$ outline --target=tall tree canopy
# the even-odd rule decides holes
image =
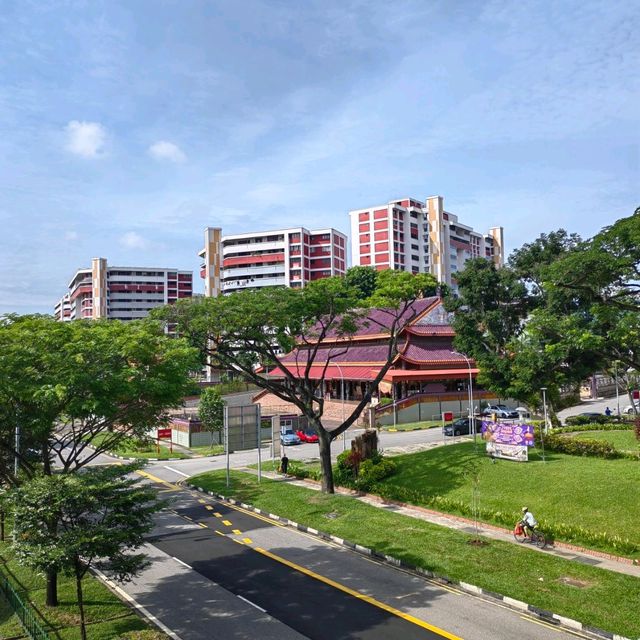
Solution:
[[[331,442],[353,424],[369,402],[374,391],[396,356],[398,334],[412,314],[411,304],[427,290],[435,291],[438,285],[432,275],[417,275],[396,271],[379,272],[373,294],[367,301],[361,301],[361,293],[340,277],[318,280],[299,290],[284,288],[268,288],[242,291],[231,295],[214,298],[185,300],[159,311],[155,315],[176,326],[179,333],[189,338],[200,350],[204,359],[221,368],[235,370],[279,398],[296,406],[318,433],[324,490],[333,492],[330,450]],[[385,321],[379,330],[388,336],[387,362],[377,375],[369,390],[352,410],[339,427],[329,432],[323,425],[324,397],[322,392],[324,377],[311,376],[314,363],[325,371],[333,359],[348,350],[360,323],[374,321],[367,318],[367,307],[384,307]],[[304,372],[300,377],[282,361],[281,354],[290,352],[298,345],[305,348]],[[271,378],[256,371],[251,362],[258,362],[266,367],[276,365],[284,374],[284,379]],[[327,338],[340,339],[340,348],[327,358],[321,357],[322,347]]]
[[[123,438],[143,435],[165,420],[167,408],[180,406],[184,396],[193,386],[188,373],[199,369],[198,353],[183,340],[167,337],[156,323],[133,323],[80,321],[61,323],[44,316],[11,316],[0,323],[0,474],[0,483],[13,487],[39,474],[52,475],[54,466],[63,473],[72,473],[81,469],[101,453],[115,448]],[[57,606],[57,573],[47,575],[47,605]],[[14,459],[18,460],[18,474],[14,468]]]
[[[540,387],[548,387],[551,400],[557,400],[561,386],[578,384],[599,368],[608,368],[614,360],[636,369],[640,367],[640,209],[633,214],[616,222],[585,242],[563,230],[543,235],[513,253],[507,266],[499,269],[483,260],[469,261],[458,279],[460,294],[458,298],[448,297],[447,307],[455,312],[456,346],[476,359],[481,369],[480,382],[502,395],[537,405]]]
[[[145,555],[134,552],[144,543],[144,537],[152,528],[152,516],[162,505],[157,499],[155,490],[149,485],[141,485],[129,475],[135,467],[110,466],[89,468],[81,474],[57,474],[30,479],[12,492],[14,504],[14,547],[19,562],[45,574],[57,574],[60,570],[74,576],[81,622],[81,638],[86,639],[86,631],[82,582],[88,570],[93,566],[121,580],[126,580],[137,574],[146,564]]]

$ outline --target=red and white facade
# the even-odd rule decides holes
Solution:
[[[219,228],[205,228],[205,247],[198,253],[202,261],[200,275],[205,281],[205,296],[212,297],[248,288],[271,286],[281,286],[300,288],[311,281],[337,275],[344,275],[346,268],[347,237],[333,228],[320,229],[311,231],[303,227],[223,236]]]
[[[416,273],[431,273],[441,282],[455,288],[456,272],[463,269],[464,263],[470,258],[483,257],[493,260],[496,266],[502,266],[504,259],[503,227],[492,227],[487,234],[479,233],[472,228],[459,222],[457,216],[444,210],[443,199],[440,195],[427,198],[424,202],[411,198],[392,201],[383,205],[350,211],[351,225],[352,260],[354,265],[372,266],[379,270],[396,269]]]
[[[94,258],[91,268],[78,270],[69,284],[69,290],[56,305],[54,313],[57,320],[64,321],[79,319],[116,319],[127,321],[147,317],[151,309],[173,302],[181,298],[192,297],[193,293],[192,285],[193,275],[191,271],[181,271],[173,269],[138,267],[109,267],[105,258]]]

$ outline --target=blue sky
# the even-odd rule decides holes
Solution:
[[[111,264],[177,267],[197,271],[203,227],[219,225],[228,233],[295,225],[348,227],[348,210],[406,196],[444,195],[446,208],[480,230],[503,224],[509,251],[545,231],[563,227],[588,236],[640,205],[640,44],[640,13],[636,2],[411,1],[228,1],[90,0],[85,1],[3,0],[0,12],[0,312],[50,312],[77,267],[88,266],[93,256],[106,256]]]

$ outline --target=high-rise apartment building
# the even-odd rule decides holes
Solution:
[[[200,275],[205,281],[205,296],[213,297],[243,289],[270,286],[304,287],[310,281],[346,273],[346,235],[331,228],[308,231],[304,226],[286,229],[230,235],[223,236],[220,228],[205,228],[205,246],[198,254],[202,260]]]
[[[139,267],[109,267],[105,258],[94,258],[91,268],[79,269],[69,284],[69,290],[56,305],[54,313],[56,318],[61,321],[80,319],[95,319],[106,318],[127,321],[146,317],[151,309],[193,295],[192,286],[193,275],[191,271],[181,271],[174,269]]]
[[[378,206],[350,211],[352,258],[353,265],[371,265],[379,270],[391,268],[417,273],[431,273],[440,281],[456,289],[456,272],[462,269],[467,259],[481,257],[492,260],[498,266],[502,266],[504,259],[503,227],[492,227],[487,234],[479,233],[472,228],[459,222],[457,216],[444,210],[443,197],[433,196],[422,202],[413,198],[406,198]]]

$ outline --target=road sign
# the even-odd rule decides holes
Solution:
[[[172,429],[170,428],[164,428],[162,429],[158,429],[157,431],[157,435],[158,439],[171,439],[172,437]]]
[[[454,416],[453,412],[443,412],[442,417],[442,418],[444,422],[448,422],[452,421]]]

